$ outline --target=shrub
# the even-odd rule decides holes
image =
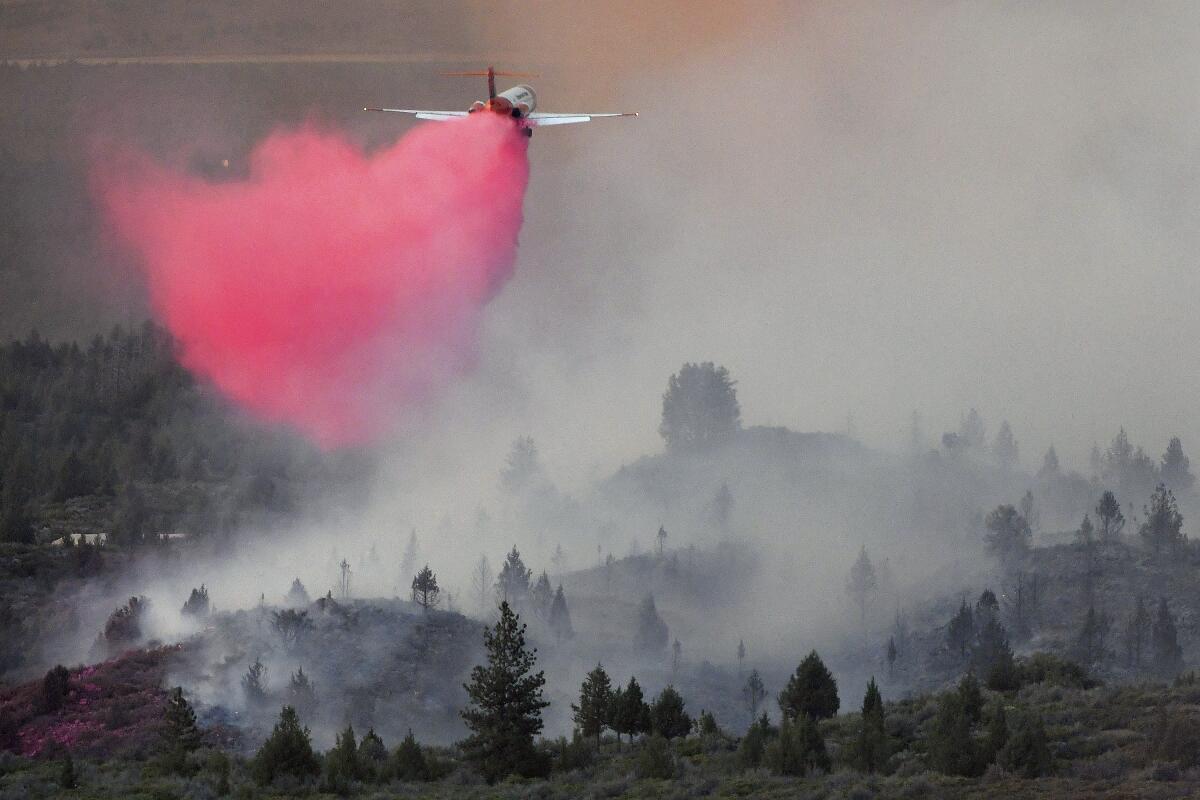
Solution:
[[[554,745],[552,755],[553,771],[566,772],[587,768],[592,765],[594,758],[594,750],[577,728],[570,742],[561,736]]]
[[[1052,757],[1049,749],[1045,730],[1040,718],[1028,713],[1021,716],[1003,749],[999,753],[997,762],[1006,770],[1026,778],[1036,778],[1049,774],[1052,768]]]
[[[648,738],[643,744],[638,754],[635,767],[635,772],[638,778],[647,779],[647,778],[668,780],[674,778],[678,772],[675,758],[667,739],[655,734]]]
[[[1165,714],[1157,728],[1151,751],[1154,757],[1161,760],[1175,762],[1181,769],[1200,765],[1200,723],[1185,712],[1177,711],[1169,715]]]
[[[1065,688],[1090,689],[1100,685],[1100,682],[1090,677],[1085,669],[1075,662],[1047,653],[1036,653],[1026,659],[1018,660],[1016,668],[1017,679],[1021,685],[1032,684],[1044,684]]]

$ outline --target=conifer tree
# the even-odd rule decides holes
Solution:
[[[318,703],[314,685],[301,666],[290,678],[287,694],[288,703],[294,707],[301,720],[311,718],[315,712]]]
[[[1185,493],[1191,489],[1195,479],[1190,470],[1190,461],[1183,451],[1179,437],[1173,437],[1169,443],[1167,449],[1162,458],[1160,473],[1165,484],[1172,489]]]
[[[635,677],[631,677],[627,686],[618,693],[614,694],[614,710],[611,726],[618,734],[623,733],[629,736],[631,742],[634,736],[648,731],[650,726],[649,713],[649,708],[644,699],[643,691]]]
[[[535,583],[530,593],[530,605],[535,616],[544,621],[548,620],[554,597],[554,593],[547,573],[543,571]]]
[[[966,661],[969,646],[974,638],[976,626],[973,614],[964,597],[957,613],[951,620],[947,627],[947,643],[950,649],[959,653],[961,660]]]
[[[779,697],[779,704],[784,717],[794,720],[807,715],[815,720],[830,718],[836,714],[840,704],[836,681],[815,650],[802,660]]]
[[[522,608],[529,594],[532,571],[526,567],[515,545],[507,556],[496,581],[496,598],[501,602],[507,602],[511,608]]]
[[[210,609],[209,595],[205,585],[203,583],[199,589],[193,588],[189,597],[182,608],[180,613],[200,618],[204,618],[208,616]]]
[[[1139,595],[1136,602],[1136,606],[1127,623],[1125,634],[1125,641],[1127,664],[1135,669],[1141,668],[1146,646],[1150,637],[1153,622],[1143,596]]]
[[[348,794],[352,783],[360,777],[360,769],[356,739],[352,726],[348,725],[346,729],[336,736],[335,746],[327,752],[324,762],[325,772],[323,781],[325,790],[343,795]]]
[[[610,709],[612,702],[612,690],[610,678],[600,663],[589,673],[581,686],[579,704],[572,705],[574,723],[584,736],[594,737],[598,748],[601,735],[611,716]]]
[[[865,772],[877,772],[882,769],[888,757],[888,745],[882,696],[873,677],[868,685],[863,702],[859,733],[854,745],[854,758],[857,768]]]
[[[686,736],[692,727],[692,718],[686,713],[683,698],[673,686],[668,685],[658,696],[650,708],[650,728],[656,734],[669,740],[675,738]]]
[[[1170,611],[1166,598],[1160,598],[1158,611],[1153,624],[1151,635],[1151,641],[1153,652],[1153,663],[1156,673],[1165,678],[1175,677],[1182,667],[1182,649],[1178,642],[1177,631],[1174,615]]]
[[[244,695],[248,706],[259,707],[266,701],[266,668],[259,658],[254,663],[250,665],[246,673],[241,680]]]
[[[1118,540],[1125,524],[1125,519],[1121,511],[1120,505],[1113,492],[1105,490],[1102,494],[1095,509],[1099,523],[1099,537],[1101,541],[1110,542]]]
[[[412,601],[422,607],[426,612],[438,605],[440,590],[436,575],[432,571],[427,563],[414,577],[411,585]]]
[[[742,691],[743,698],[752,718],[756,718],[757,716],[759,705],[766,697],[766,691],[760,675],[757,669],[753,669],[748,677]]]
[[[184,772],[187,755],[200,747],[201,739],[194,711],[184,696],[182,687],[174,687],[169,694],[164,716],[166,723],[164,734],[167,752],[166,758],[171,769],[176,772]]]
[[[1139,530],[1139,535],[1147,545],[1156,555],[1164,551],[1170,551],[1187,540],[1181,531],[1183,520],[1173,494],[1165,485],[1160,483],[1156,488],[1151,498],[1150,505],[1144,508],[1145,520]]]
[[[556,591],[550,610],[549,625],[559,644],[564,640],[568,640],[574,637],[574,631],[561,582]]]
[[[473,669],[470,683],[465,685],[471,704],[460,713],[472,733],[463,743],[464,756],[475,764],[489,784],[512,773],[532,778],[545,772],[547,764],[534,745],[534,736],[542,730],[541,710],[550,704],[543,699],[544,673],[532,671],[536,663],[536,649],[526,649],[525,628],[506,600],[500,604],[500,617],[493,628],[485,630],[484,640],[488,663]]]
[[[393,757],[393,772],[396,778],[402,781],[413,782],[427,780],[429,776],[428,763],[410,727],[406,736],[397,748]]]
[[[859,554],[848,575],[846,586],[847,593],[853,597],[860,610],[860,622],[865,625],[866,621],[865,617],[867,605],[877,589],[877,580],[874,568],[868,556],[865,544],[861,549]]]
[[[294,709],[285,705],[281,711],[280,720],[253,760],[252,772],[259,785],[270,785],[277,776],[288,775],[300,781],[316,777],[320,772],[320,763],[312,749],[309,730],[301,725]]]
[[[640,607],[635,638],[635,648],[640,652],[647,654],[659,654],[665,648],[669,639],[669,629],[658,613],[656,607],[653,595],[646,595]]]

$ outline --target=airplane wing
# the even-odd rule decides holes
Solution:
[[[560,113],[534,112],[525,117],[531,124],[540,127],[544,126],[583,123],[588,122],[596,118],[633,117],[639,116],[637,112],[617,113]]]
[[[362,110],[367,111],[386,112],[395,113],[408,114],[420,119],[425,120],[444,121],[467,116],[469,112],[465,111],[444,111],[422,110],[368,107]]]

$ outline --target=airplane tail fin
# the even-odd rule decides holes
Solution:
[[[496,96],[495,81],[495,77],[499,76],[506,77],[512,77],[531,78],[538,77],[536,74],[515,72],[499,71],[494,70],[490,65],[486,71],[462,71],[446,72],[442,73],[443,76],[452,77],[486,77],[488,81],[488,95],[490,100]]]

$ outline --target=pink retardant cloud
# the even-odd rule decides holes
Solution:
[[[277,133],[256,147],[246,180],[214,183],[164,167],[138,152],[107,153],[94,170],[93,187],[113,233],[135,256],[144,273],[154,312],[177,340],[182,363],[260,419],[292,425],[326,448],[369,442],[386,433],[412,407],[428,400],[474,364],[478,324],[484,307],[512,275],[528,177],[527,142],[512,121],[492,114],[477,114],[463,120],[419,126],[388,148],[367,155],[341,136],[309,128]]]

